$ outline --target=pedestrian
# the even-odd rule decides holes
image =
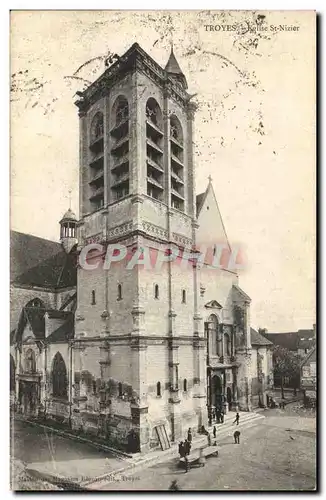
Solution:
[[[220,419],[221,423],[224,423],[224,411],[222,411],[220,415]]]
[[[188,440],[186,439],[184,443],[185,454],[186,456],[190,454],[190,452],[191,446]]]
[[[169,488],[169,490],[173,491],[177,491],[181,489],[178,484],[177,481],[178,480],[173,480]]]
[[[214,424],[213,431],[213,437],[216,438],[216,427]]]
[[[240,444],[240,431],[236,431],[235,430],[234,435],[235,444]]]
[[[238,412],[236,413],[236,417],[233,423],[237,423],[235,424],[239,425],[239,420],[240,416]]]
[[[185,455],[185,450],[183,441],[182,440],[179,444],[178,450],[179,452],[180,457],[183,458]]]
[[[210,433],[207,434],[208,446],[211,446],[211,437]]]
[[[190,444],[192,441],[192,435],[191,428],[189,428],[188,431],[187,439]]]
[[[216,419],[217,423],[220,423],[220,415],[221,417],[220,411],[218,408],[216,411]]]

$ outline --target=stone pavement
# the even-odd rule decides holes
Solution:
[[[259,425],[239,427],[241,434],[239,445],[235,445],[233,438],[230,433],[219,441],[219,456],[208,459],[205,467],[191,469],[187,474],[177,467],[178,460],[174,459],[138,471],[132,475],[122,475],[114,480],[108,479],[106,483],[99,484],[98,489],[113,491],[167,491],[173,480],[177,480],[180,489],[186,491],[301,491],[313,491],[316,486],[316,427],[314,418],[298,418],[296,422],[290,415],[271,413],[270,417],[266,411],[266,418],[259,421]]]
[[[111,483],[118,479],[118,482],[122,476],[126,480],[138,472],[155,464],[159,464],[166,461],[179,458],[178,449],[178,443],[172,445],[170,449],[164,451],[156,450],[145,455],[137,454],[130,460],[128,460],[129,464],[125,467],[118,470],[112,471],[102,476],[97,477],[95,481],[93,480],[82,482],[81,485],[91,490],[97,490],[105,487],[108,482]],[[264,420],[264,416],[258,413],[252,412],[239,412],[240,416],[240,422],[238,427],[233,423],[235,418],[235,412],[230,412],[225,416],[225,420],[223,424],[216,424],[217,433],[216,434],[216,440],[218,444],[224,437],[230,437],[233,441],[233,434],[236,429],[241,430],[254,426]],[[192,447],[192,451],[208,444],[208,440],[206,436],[197,435],[193,438]],[[213,425],[208,429],[212,437]]]
[[[178,443],[172,445],[170,449],[164,451],[156,450],[146,454],[134,454],[132,458],[113,456],[108,453],[108,456],[104,458],[103,456],[87,458],[81,458],[66,460],[55,460],[40,462],[28,463],[27,467],[27,471],[38,478],[42,477],[47,480],[56,483],[66,481],[77,484],[90,489],[98,489],[107,483],[107,481],[114,481],[114,478],[122,475],[125,477],[129,476],[142,469],[168,460],[172,458],[178,457]],[[224,424],[216,424],[217,432],[217,443],[223,437],[228,435],[232,436],[236,426],[233,422],[235,417],[234,411],[226,415]],[[253,412],[240,412],[240,422],[239,429],[254,425],[264,419],[263,415]],[[196,449],[207,444],[207,436],[196,435],[193,439],[192,449]]]

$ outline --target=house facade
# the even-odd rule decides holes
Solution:
[[[316,347],[314,347],[305,358],[302,363],[300,373],[300,387],[304,394],[304,399],[305,403],[312,401],[316,401],[317,397],[317,372],[316,361],[317,363],[316,354]]]

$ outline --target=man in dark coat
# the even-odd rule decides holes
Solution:
[[[213,437],[216,438],[216,426],[214,426],[213,429]]]
[[[192,441],[192,435],[191,428],[189,428],[188,431],[187,439],[190,444]]]
[[[239,420],[240,416],[238,412],[236,413],[236,417],[233,423],[237,423],[235,424],[239,425]]]
[[[234,435],[235,444],[240,444],[240,431],[236,431],[235,430]]]

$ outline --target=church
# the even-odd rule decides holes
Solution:
[[[196,107],[187,91],[187,81],[172,50],[165,68],[160,67],[136,42],[84,91],[78,93],[80,167],[79,172],[79,218],[69,209],[60,221],[60,243],[13,231],[11,235],[11,284],[10,389],[12,410],[27,416],[60,422],[82,433],[99,436],[118,447],[125,446],[131,433],[137,438],[137,450],[143,452],[159,446],[163,449],[184,438],[189,427],[195,431],[212,423],[217,408],[225,411],[250,410],[266,403],[266,393],[272,385],[272,343],[250,326],[250,298],[240,287],[237,271],[225,265],[212,266],[211,262],[220,247],[231,250],[210,178],[205,192],[196,196],[193,135]],[[166,258],[161,266],[127,265],[134,253],[146,247],[152,257],[171,246],[181,253],[176,260]],[[113,246],[125,249],[126,259],[116,260],[112,266],[90,265],[104,261],[108,249]],[[200,263],[196,259],[202,245],[211,249]],[[86,248],[88,265],[83,265],[79,256]],[[184,265],[180,256],[185,253],[193,257]]]

